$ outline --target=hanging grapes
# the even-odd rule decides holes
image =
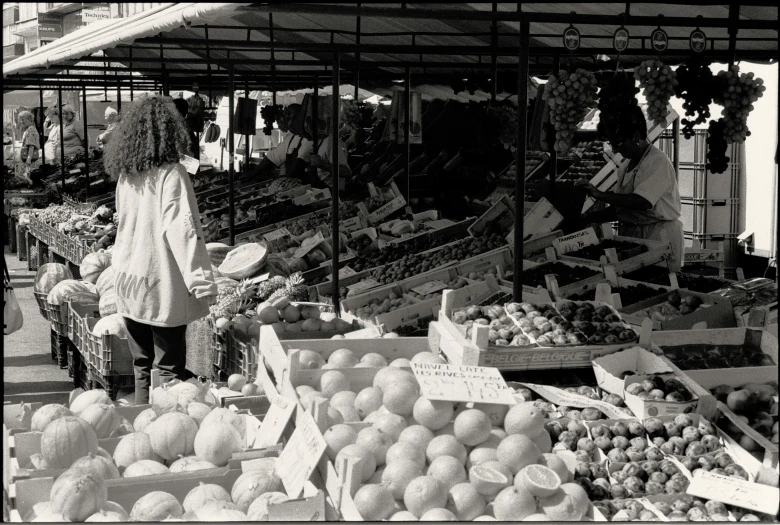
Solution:
[[[342,114],[341,119],[344,126],[346,128],[353,131],[361,127],[362,115],[360,108],[355,100],[342,100],[341,102]]]
[[[272,134],[274,123],[281,115],[283,107],[279,105],[275,106],[270,104],[262,107],[261,110],[261,116],[264,122],[263,133],[269,136]]]
[[[596,100],[597,88],[597,80],[593,74],[580,68],[570,75],[565,69],[550,75],[543,96],[550,108],[550,121],[554,125],[556,132],[555,150],[561,154],[566,154],[569,150],[578,126]]]
[[[487,110],[488,121],[498,129],[498,139],[505,149],[509,149],[514,152],[515,151],[517,135],[517,122],[518,116],[516,108],[507,105],[491,106]]]
[[[704,123],[710,116],[709,107],[712,101],[716,83],[710,68],[710,62],[695,57],[690,59],[676,70],[676,77],[678,82],[675,90],[678,97],[683,99],[683,107],[687,117],[697,116],[695,119],[681,118],[682,126],[681,130],[686,139],[690,139],[694,133],[694,126]]]
[[[753,103],[761,97],[766,89],[761,78],[756,79],[752,72],[740,74],[740,69],[738,65],[734,65],[727,71],[720,71],[717,76],[721,81],[720,88],[714,97],[715,102],[723,106],[722,114],[725,128],[724,135],[726,143],[743,143],[750,134],[747,125],[748,114],[754,109]]]
[[[610,121],[615,121],[621,113],[630,107],[638,104],[636,96],[639,92],[639,88],[637,88],[635,79],[631,76],[622,71],[608,78],[599,92],[599,97],[598,108],[600,112],[599,121],[600,119],[599,127],[601,128]]]
[[[730,158],[726,156],[727,147],[727,143],[724,136],[725,127],[723,118],[716,120],[711,120],[709,125],[708,132],[707,147],[708,145],[706,167],[709,172],[715,174],[726,172]]]
[[[655,123],[659,123],[663,122],[669,113],[668,107],[671,96],[675,94],[675,86],[677,85],[676,74],[669,66],[665,65],[659,60],[648,60],[641,63],[635,70],[634,75],[643,89],[643,93],[648,103],[648,115]]]

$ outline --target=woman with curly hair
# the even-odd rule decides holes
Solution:
[[[151,368],[157,368],[165,375],[185,380],[192,376],[186,369],[186,324],[208,315],[208,307],[216,301],[217,290],[201,227],[197,203],[189,176],[179,161],[189,148],[186,124],[169,97],[155,97],[138,101],[127,109],[106,149],[104,164],[108,172],[117,179],[116,202],[118,229],[112,256],[118,312],[124,317],[135,370],[136,404],[148,404]]]
[[[34,118],[31,112],[26,110],[19,112],[18,117],[19,127],[22,131],[22,144],[20,152],[20,160],[29,168],[35,168],[39,163],[40,138],[37,130],[34,124]]]

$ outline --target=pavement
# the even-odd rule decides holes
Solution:
[[[68,404],[68,395],[74,387],[72,379],[68,377],[68,369],[61,369],[51,357],[50,324],[40,314],[32,290],[35,272],[27,271],[27,262],[20,262],[17,255],[8,252],[8,247],[4,245],[4,256],[11,278],[11,282],[24,317],[24,324],[20,330],[3,338],[4,378],[4,403],[34,402]]]

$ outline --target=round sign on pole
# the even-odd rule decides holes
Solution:
[[[651,43],[654,50],[658,52],[664,52],[668,47],[668,36],[666,32],[659,27],[653,31],[651,35]]]
[[[699,53],[703,52],[706,48],[706,35],[702,30],[697,27],[690,35],[689,39],[690,47],[694,52]]]
[[[577,50],[580,46],[580,33],[574,26],[570,25],[564,32],[563,36],[563,40],[564,46],[567,50],[572,51]]]
[[[613,37],[613,46],[615,50],[619,53],[621,53],[627,49],[629,42],[630,36],[628,30],[622,26],[616,30]]]

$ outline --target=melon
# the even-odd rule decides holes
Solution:
[[[37,270],[32,290],[36,293],[48,294],[57,284],[64,280],[72,280],[73,276],[69,269],[64,265],[59,263],[45,263]]]
[[[161,463],[162,459],[154,452],[149,435],[143,432],[135,432],[122,437],[114,450],[113,457],[115,463],[121,472],[128,466],[141,460],[153,460]]]
[[[175,407],[178,401],[177,397],[168,393],[168,388],[166,384],[164,384],[153,389],[150,396],[150,400],[155,407],[157,407],[158,411],[162,409],[169,409]]]
[[[231,502],[231,497],[227,490],[220,485],[212,484],[206,484],[200,481],[199,485],[190,490],[183,500],[183,508],[185,512],[195,512],[210,501],[218,501]]]
[[[97,455],[104,457],[107,459],[111,460],[113,464],[113,458],[111,454],[107,452],[104,448],[100,447],[98,447],[97,451]]]
[[[267,492],[256,499],[249,507],[247,511],[248,520],[253,521],[269,521],[269,506],[286,502],[290,499],[284,492]]]
[[[148,425],[158,417],[158,413],[156,412],[154,408],[151,407],[144,410],[137,415],[133,423],[133,428],[138,432],[143,432],[147,425]]]
[[[97,321],[92,329],[92,334],[96,336],[109,335],[114,335],[122,339],[127,339],[127,332],[124,318],[119,314],[112,314],[106,317],[102,317]]]
[[[99,510],[98,512],[89,517],[84,521],[89,522],[125,522],[129,520],[129,516],[126,514],[121,514],[115,511]]]
[[[101,274],[96,283],[97,292],[101,297],[105,294],[110,290],[115,288],[115,273],[112,265],[105,270]]]
[[[211,500],[206,502],[195,511],[191,513],[196,518],[192,521],[247,521],[247,516],[239,510],[238,506],[230,501],[215,500]]]
[[[105,390],[99,389],[86,391],[73,400],[70,406],[70,411],[77,415],[86,408],[91,405],[97,404],[110,405],[114,405]]]
[[[117,313],[117,304],[116,306],[117,299],[116,295],[115,288],[112,287],[104,293],[100,295],[98,303],[99,307],[100,317],[106,317]]]
[[[169,517],[181,518],[184,512],[182,506],[174,496],[166,492],[158,491],[154,491],[148,493],[140,498],[134,505],[130,513],[130,518],[135,521],[161,521]]]
[[[69,296],[66,301],[81,305],[90,305],[99,304],[99,297],[97,293],[85,292],[79,292]]]
[[[214,409],[206,416],[200,426],[206,426],[218,423],[224,423],[229,424],[237,430],[241,439],[241,443],[244,443],[246,439],[246,423],[243,417],[236,413],[226,408],[219,407]]]
[[[71,406],[74,400],[80,395],[85,392],[85,390],[81,388],[74,388],[69,395],[68,406]]]
[[[53,483],[50,494],[50,508],[53,513],[62,515],[72,521],[83,521],[101,509],[107,501],[107,489],[103,479],[83,471],[75,471],[69,475],[63,474]]]
[[[194,443],[194,450],[197,457],[201,458],[219,467],[227,465],[229,460],[235,452],[242,450],[243,441],[238,431],[232,425],[222,422],[215,422],[208,424],[202,424],[196,435]]]
[[[195,456],[189,457],[181,457],[172,463],[169,468],[171,472],[185,472],[217,468],[215,465],[207,461],[201,460]]]
[[[65,522],[69,522],[72,520],[69,520],[61,514],[50,512],[49,513],[43,514],[34,518],[31,522],[42,522],[46,523]]]
[[[127,478],[139,477],[169,473],[169,469],[163,464],[153,460],[144,459],[131,464],[125,468],[122,477]]]
[[[231,497],[233,501],[239,508],[242,512],[246,512],[253,501],[263,494],[270,492],[278,492],[282,490],[282,485],[281,480],[277,477],[273,471],[263,470],[251,470],[241,474],[235,482],[231,491]]]
[[[60,305],[64,304],[73,296],[80,293],[92,294],[96,296],[97,288],[92,284],[72,279],[62,280],[52,288],[47,295],[47,302],[52,305]]]
[[[41,407],[33,413],[31,421],[31,430],[34,431],[43,432],[50,422],[65,416],[72,416],[73,414],[68,408],[63,405],[57,404],[49,404]]]
[[[235,248],[222,243],[215,242],[213,243],[207,243],[206,248],[212,265],[217,266],[221,265],[224,260],[230,251],[231,251]]]
[[[109,436],[109,438],[115,438],[124,436],[134,432],[135,430],[132,424],[124,417],[120,416],[120,424]]]
[[[203,402],[205,399],[207,388],[202,388],[196,384],[188,381],[175,384],[167,389],[168,396],[175,396],[177,404],[185,410],[191,402]]]
[[[110,437],[122,424],[122,416],[119,415],[113,405],[99,404],[94,404],[87,407],[79,413],[79,417],[90,424],[94,429],[98,439],[105,439]]]
[[[172,461],[181,456],[186,456],[192,454],[194,450],[194,441],[198,428],[194,421],[188,416],[179,412],[173,411],[162,415],[146,427],[144,431],[150,435],[152,447],[155,453],[166,460]]]
[[[122,505],[113,501],[107,501],[101,510],[118,513],[128,517],[129,520],[129,515]]]
[[[213,409],[204,403],[200,402],[190,402],[186,407],[187,413],[195,422],[200,428],[202,422],[205,418]]]
[[[41,436],[41,453],[43,461],[51,468],[68,468],[78,459],[92,453],[96,453],[98,448],[97,435],[89,423],[75,416],[64,416],[50,423]]]
[[[94,284],[105,270],[111,266],[111,256],[103,250],[99,250],[98,252],[89,253],[82,259],[79,270],[83,280]]]
[[[233,279],[243,279],[253,277],[262,268],[268,253],[268,246],[263,242],[259,243],[249,243],[239,246],[228,253],[218,269],[223,275]]]
[[[71,469],[80,469],[85,471],[104,480],[112,479],[116,479],[120,477],[119,471],[113,461],[102,456],[96,453],[91,453],[86,456],[80,458],[73,463]]]
[[[49,501],[42,502],[36,503],[28,513],[24,515],[22,521],[25,522],[31,522],[36,518],[40,516],[52,513]]]

